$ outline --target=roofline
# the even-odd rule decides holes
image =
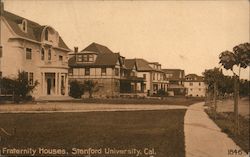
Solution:
[[[94,67],[92,68],[101,67],[106,67],[113,68],[116,66],[114,65],[69,65],[70,68],[83,68],[87,67],[91,68]]]
[[[39,44],[43,44],[44,43],[40,42],[30,39],[16,35],[16,37],[11,37],[11,39],[21,39],[29,41],[35,43]],[[63,48],[61,47],[54,46],[52,45],[53,48],[59,49],[64,51],[68,51],[69,52],[73,50]]]
[[[152,69],[153,70],[136,70],[139,72],[156,72],[165,73],[162,71],[160,71]]]

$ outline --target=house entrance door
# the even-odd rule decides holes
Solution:
[[[50,95],[51,93],[51,79],[49,77],[47,80],[47,94]]]

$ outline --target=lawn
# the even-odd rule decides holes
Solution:
[[[99,112],[77,113],[30,114],[0,114],[0,127],[4,128],[7,131],[12,133],[13,128],[16,128],[16,134],[10,137],[3,136],[0,146],[2,147],[26,148],[30,147],[35,149],[40,147],[51,148],[58,148],[65,149],[71,156],[71,148],[97,148],[133,149],[137,149],[143,152],[145,148],[154,149],[155,154],[151,157],[185,157],[184,134],[184,115],[186,110],[181,110],[149,111],[134,111],[112,112]],[[132,157],[137,155],[95,155],[99,157],[106,157],[110,156],[115,157]],[[143,153],[139,156],[150,156]]]
[[[234,113],[230,112],[216,113],[216,120],[214,114],[216,112],[207,109],[206,111],[210,118],[214,120],[214,121],[222,130],[224,132],[238,145],[246,152],[248,152],[250,151],[250,147],[249,143],[250,139],[250,128],[249,123],[250,125],[250,119],[242,116],[239,116],[240,127],[239,128],[239,134],[236,134],[234,130],[235,130],[234,117]]]
[[[198,97],[185,97],[183,96],[179,97],[175,96],[177,97],[164,97],[164,99],[162,101],[159,97],[141,98],[111,98],[107,99],[99,98],[88,98],[71,100],[67,101],[63,100],[62,102],[67,102],[82,103],[86,103],[105,104],[145,104],[155,104],[160,105],[158,104],[169,105],[181,105],[188,106],[198,102],[204,101],[204,98]],[[61,102],[57,100],[55,101],[50,101],[53,102]]]

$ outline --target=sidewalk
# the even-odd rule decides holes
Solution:
[[[233,140],[229,138],[226,134],[221,132],[220,128],[212,121],[204,111],[203,107],[204,103],[196,103],[198,104],[191,105],[188,109],[185,116],[184,123],[184,127],[186,151],[186,157],[245,157],[247,156],[243,150],[241,155],[232,155],[228,154],[229,149],[230,150],[241,150],[233,141]]]

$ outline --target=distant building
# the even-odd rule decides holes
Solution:
[[[149,96],[151,96],[155,94],[161,89],[165,91],[167,91],[167,82],[164,77],[164,73],[161,69],[161,64],[160,64],[157,62],[149,62],[144,59],[139,58],[137,59],[130,59],[130,61],[134,61],[136,66],[137,76],[139,77],[143,77],[145,80],[145,82],[143,86],[143,91]]]
[[[187,90],[186,96],[199,97],[205,97],[206,90],[206,86],[204,82],[204,78],[201,76],[199,76],[195,74],[189,74],[185,76],[184,87],[188,89]]]
[[[69,75],[70,81],[76,80],[82,82],[86,80],[92,80],[97,83],[98,90],[92,94],[96,97],[117,97],[121,94],[128,93],[136,93],[140,89],[144,88],[139,86],[143,85],[144,79],[136,76],[135,69],[134,65],[129,63],[125,62],[125,58],[118,53],[113,53],[108,47],[96,43],[92,43],[80,52],[75,51],[69,60]],[[127,69],[126,64],[128,67]]]
[[[164,71],[166,80],[168,81],[168,94],[171,96],[181,95],[185,96],[186,92],[186,88],[184,86],[185,77],[185,73],[184,70],[178,69],[161,69]]]
[[[46,25],[41,25],[37,23],[4,10],[4,6],[1,1],[0,16],[0,77],[14,77],[18,75],[18,71],[26,71],[29,80],[29,84],[32,85],[36,79],[39,83],[34,92],[33,91],[33,95],[36,99],[40,98],[58,96],[68,96],[68,62],[67,53],[71,51],[64,42],[57,31],[53,27]]]

